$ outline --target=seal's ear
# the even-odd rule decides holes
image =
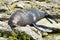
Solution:
[[[48,19],[46,20],[50,21],[48,18],[52,19],[53,20],[57,23],[59,22],[57,21],[55,16],[48,14],[44,17]]]

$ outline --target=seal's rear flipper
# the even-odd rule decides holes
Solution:
[[[44,32],[48,32],[48,33],[52,32],[52,30],[47,28],[43,28],[42,26],[39,26],[34,23],[33,22],[34,27],[40,31]]]
[[[56,20],[56,17],[52,15],[49,14],[46,14],[45,18],[51,23],[52,23],[49,19],[54,20],[57,23],[59,22]],[[48,19],[48,18],[50,18]]]
[[[47,18],[46,18],[50,23],[54,23],[51,21]]]

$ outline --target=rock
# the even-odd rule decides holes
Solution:
[[[50,35],[45,37],[44,40],[60,40],[60,35],[53,34],[52,36],[52,34]]]
[[[12,31],[14,31],[14,32],[16,31],[21,33],[21,32],[25,32],[27,35],[29,35],[34,38],[35,40],[44,40],[42,39],[42,34],[41,34],[41,31],[39,31],[36,28],[29,26],[28,25],[24,27],[20,27],[19,25],[18,27],[15,28],[12,30],[7,23],[3,22],[0,21],[0,31],[5,32],[7,33],[8,32],[8,33],[11,33]],[[60,27],[60,23],[59,24],[54,23],[54,24],[50,24],[46,19],[44,19],[39,22],[40,23],[40,25],[45,25],[52,28],[53,27],[56,28],[58,26]],[[43,36],[49,35],[48,34],[43,34]],[[56,30],[59,31],[59,30]],[[43,23],[43,22],[45,22]],[[45,24],[44,24],[45,23]],[[3,24],[3,25],[2,24]]]
[[[8,4],[14,3],[12,2],[17,2],[19,0],[5,0],[9,3]]]
[[[60,36],[55,36],[54,39],[56,40],[60,40]]]
[[[3,21],[8,20],[10,16],[11,15],[4,14],[0,14],[0,20]]]
[[[0,12],[4,12],[3,10],[7,11],[8,10],[8,7],[5,6],[0,6]],[[2,10],[3,9],[3,10]],[[2,10],[2,11],[1,10]]]
[[[20,31],[18,32],[23,32],[23,31],[27,34],[34,38],[36,40],[42,40],[42,36],[40,31],[39,30],[38,32],[34,27],[30,27],[28,26],[26,27],[17,27],[14,29]],[[36,30],[35,31],[33,31],[34,29]],[[37,31],[37,33],[35,32],[36,31]],[[32,28],[32,29],[31,30],[31,28]]]
[[[46,11],[50,14],[57,16],[60,14],[60,10],[56,10],[60,8],[60,5],[59,5],[52,3],[40,2],[37,1],[34,3],[38,5],[42,8],[40,10]]]
[[[48,36],[48,33],[46,32],[42,32],[42,36]]]
[[[15,5],[15,8],[21,8],[22,9],[26,7],[27,9],[27,7],[30,8],[28,7],[32,8],[31,7],[30,1],[20,1],[16,3],[12,3]]]
[[[50,19],[53,23],[52,25],[48,20],[46,20],[45,18],[37,22],[38,25],[44,25],[49,27],[60,28],[60,23],[56,23],[56,22]]]
[[[12,30],[6,22],[1,22],[0,20],[0,30],[1,32],[5,32],[6,31],[11,32]]]
[[[10,34],[14,32],[14,30],[18,32],[24,32],[28,35],[29,35],[35,39],[36,40],[42,40],[42,36],[41,32],[36,29],[33,27],[28,26],[26,27],[16,27],[16,28],[12,30],[7,23],[3,22],[0,22],[0,32],[4,32],[5,33],[6,31],[7,35],[9,33]],[[2,24],[3,24],[3,25],[2,26]],[[35,30],[35,31],[34,32],[34,30]]]
[[[6,38],[0,37],[0,40],[8,40],[8,38]]]
[[[60,0],[46,0],[49,1],[60,5]]]

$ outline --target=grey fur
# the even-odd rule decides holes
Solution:
[[[8,22],[9,25],[11,25],[9,24],[13,25],[12,22],[12,20],[16,20],[14,21],[17,22],[17,25],[21,25],[20,26],[32,24],[34,22],[36,22],[43,18],[45,15],[46,14],[42,11],[39,11],[33,8],[29,9],[27,9],[19,10],[15,11],[11,16]],[[10,22],[11,22],[12,23],[10,23]]]
[[[31,25],[31,24],[36,28],[39,30],[50,32],[52,31],[49,29],[51,31],[48,31],[48,30],[41,27],[39,29],[38,25],[35,24],[36,22],[44,18],[45,18],[49,21],[51,22],[49,23],[53,23],[47,18],[49,18],[57,22],[54,17],[54,16],[51,15],[46,12],[37,10],[38,9],[31,8],[27,9],[17,10],[13,13],[12,14],[8,22],[8,23],[10,26],[12,28],[18,25],[21,26]]]

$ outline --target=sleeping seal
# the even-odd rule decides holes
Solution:
[[[13,28],[17,26],[17,25],[21,26],[32,25],[36,28],[38,29],[36,23],[38,21],[44,18],[46,18],[51,24],[52,22],[47,18],[49,18],[55,21],[56,22],[58,21],[56,21],[54,16],[49,14],[46,12],[37,10],[37,9],[32,8],[28,8],[28,9],[17,10],[13,13],[12,14],[8,22],[8,26],[9,24],[11,28]]]

